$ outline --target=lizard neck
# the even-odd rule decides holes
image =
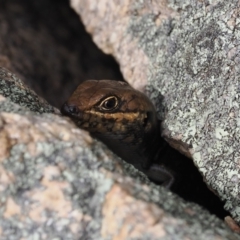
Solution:
[[[98,133],[91,133],[92,136],[98,139],[108,146],[110,149],[123,159],[135,166],[135,167],[141,171],[144,171],[150,167],[152,163],[157,160],[162,149],[165,145],[165,141],[163,139],[160,134],[160,125],[158,120],[155,125],[150,131],[146,133],[142,130],[136,131],[137,125],[131,132],[131,129],[128,129],[128,132],[124,134],[115,134],[114,132]],[[133,132],[138,134],[134,136]]]

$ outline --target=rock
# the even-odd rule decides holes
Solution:
[[[6,69],[2,67],[0,67],[0,94],[11,99],[11,101],[27,108],[31,111],[38,113],[42,113],[47,112],[51,113],[55,112],[59,112],[59,110],[55,109],[50,105],[43,99],[39,97],[36,93],[27,86],[15,75]],[[3,105],[1,106],[5,106],[4,110],[10,112],[13,110],[11,109],[7,109],[7,106]]]
[[[162,127],[163,135],[168,142],[187,156],[191,157],[211,189],[226,202],[225,209],[229,211],[235,220],[240,224],[240,195],[239,191],[240,175],[239,158],[240,154],[238,137],[240,133],[239,122],[240,118],[239,107],[239,46],[238,41],[240,32],[237,27],[238,21],[237,13],[238,9],[238,1],[192,1],[186,0],[182,1],[146,1],[127,1],[120,0],[111,2],[104,0],[97,1],[71,0],[71,5],[80,16],[85,25],[87,30],[92,36],[96,44],[104,51],[111,54],[118,60],[125,79],[135,87],[141,90],[146,90],[149,96],[155,103],[160,117],[163,121]],[[159,99],[163,100],[159,104]]]
[[[24,0],[20,2],[15,0],[11,1],[2,0],[0,11],[0,65],[9,66],[17,76],[4,68],[0,68],[0,83],[1,87],[0,106],[0,175],[1,205],[0,218],[1,222],[0,231],[1,239],[149,239],[214,239],[239,239],[239,236],[230,231],[223,222],[196,204],[186,202],[174,194],[149,182],[144,176],[128,164],[123,162],[102,144],[93,139],[85,132],[75,127],[70,120],[59,115],[57,110],[40,97],[32,89],[32,85],[43,96],[56,106],[60,103],[73,83],[82,80],[80,76],[88,77],[91,73],[84,75],[78,73],[87,69],[95,75],[99,71],[95,64],[104,59],[97,57],[91,47],[91,51],[94,55],[86,66],[86,58],[82,63],[76,56],[77,51],[74,47],[74,41],[81,45],[78,36],[74,30],[71,16],[61,0],[57,3],[49,1],[38,1]],[[49,21],[44,17],[53,9],[54,13]],[[63,23],[71,22],[69,26],[70,32]],[[69,44],[71,51],[65,49],[65,43]],[[63,20],[62,16],[66,16],[69,21]],[[55,48],[56,44],[60,49],[60,53]],[[146,83],[142,82],[140,86],[144,87]],[[104,65],[100,73],[105,71]],[[20,80],[19,76],[24,81],[27,85]],[[234,227],[233,220],[229,220]],[[131,69],[135,68],[132,62]],[[140,64],[142,58],[138,58]],[[142,71],[143,75],[147,73]]]
[[[36,94],[30,90],[27,95],[36,102],[29,106],[29,98],[22,97],[21,106],[12,102],[16,95],[28,89],[14,74],[0,67],[0,81],[5,90],[1,93],[12,93],[6,97],[1,96],[0,101],[0,154],[1,226],[1,239],[29,239],[181,239],[185,238],[194,239],[239,239],[238,235],[231,232],[221,220],[195,204],[186,202],[164,188],[151,183],[137,170],[114,155],[102,144],[91,138],[88,133],[78,128],[68,119],[53,112],[51,106],[44,102],[40,108],[41,99],[36,99]],[[37,106],[34,112],[30,110],[33,106]]]

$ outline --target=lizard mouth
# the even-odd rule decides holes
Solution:
[[[80,111],[76,105],[72,105],[67,103],[66,101],[61,108],[61,113],[66,116],[68,116],[72,118],[79,119],[81,119],[83,115],[81,111]]]

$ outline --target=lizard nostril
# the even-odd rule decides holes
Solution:
[[[69,105],[66,103],[64,103],[61,109],[61,113],[64,115],[66,115],[70,116],[75,115],[79,113],[79,109],[75,106],[73,105]]]

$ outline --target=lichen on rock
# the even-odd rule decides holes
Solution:
[[[177,196],[163,188],[151,183],[133,167],[112,154],[104,145],[91,138],[88,133],[76,127],[69,119],[62,117],[55,113],[36,113],[12,102],[11,97],[0,97],[0,163],[1,215],[1,239],[16,239],[51,238],[78,239],[82,238],[91,239],[111,239],[115,237],[122,239],[151,239],[183,237],[212,239],[213,235],[223,239],[230,237],[237,239],[236,235],[227,228],[222,221],[197,205],[185,202]],[[46,106],[46,112],[50,106]]]
[[[81,7],[86,1],[72,0],[72,6],[80,15],[87,29],[92,35],[95,42],[105,51],[114,55],[118,60],[125,78],[129,82],[135,87],[141,90],[145,89],[149,96],[156,105],[159,116],[163,121],[162,126],[162,135],[172,146],[178,149],[193,160],[209,186],[222,200],[226,202],[225,207],[239,224],[240,216],[239,181],[240,177],[239,160],[239,83],[239,42],[238,15],[239,5],[237,0],[229,2],[217,1],[191,1],[187,0],[181,1],[136,1],[132,2],[120,0],[109,5],[103,0],[98,2],[92,1],[83,8]],[[115,16],[121,11],[121,19]]]

